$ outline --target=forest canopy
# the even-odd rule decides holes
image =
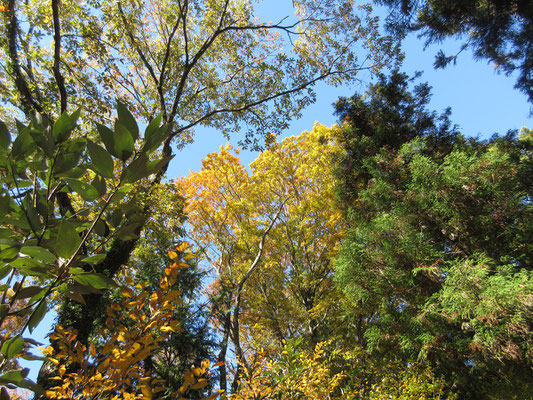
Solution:
[[[293,0],[294,16],[263,22],[250,0],[211,0],[50,2],[5,0],[0,4],[0,223],[0,398],[32,397],[40,399],[413,399],[525,399],[533,390],[532,348],[533,296],[533,131],[526,128],[483,140],[459,131],[449,109],[440,114],[430,109],[431,85],[401,72],[401,41],[408,30],[422,30],[431,41],[468,32],[476,56],[496,62],[507,72],[520,70],[517,87],[530,97],[530,5],[469,2],[460,8],[453,1],[413,2],[378,1],[402,11],[389,17],[390,33],[384,32],[371,6],[346,0]],[[239,135],[239,146],[257,151],[255,161],[245,166],[239,149],[228,144],[203,159],[201,169],[182,177],[166,176],[169,164],[194,137],[194,129],[211,126],[228,138]],[[279,140],[277,136],[321,94],[314,89],[322,82],[339,87],[358,81],[363,70],[373,79],[364,90],[335,102],[336,125],[309,124],[310,130]],[[34,340],[36,329],[51,329],[48,346]],[[24,366],[30,359],[43,362],[38,374]],[[45,315],[57,314],[52,327],[42,327]],[[441,54],[437,67],[456,59]]]

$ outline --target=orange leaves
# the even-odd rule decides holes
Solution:
[[[176,256],[172,257],[174,262],[160,280],[160,287],[151,294],[146,291],[146,284],[142,283],[135,284],[131,278],[125,279],[129,286],[120,287],[120,292],[124,299],[119,303],[113,303],[107,307],[108,317],[106,323],[107,329],[101,327],[97,341],[105,345],[90,344],[88,349],[76,340],[76,333],[59,326],[51,337],[59,343],[59,354],[50,347],[44,350],[52,362],[57,365],[60,374],[58,385],[47,392],[48,397],[54,399],[87,398],[96,396],[103,399],[150,399],[157,393],[163,390],[163,381],[153,378],[146,366],[146,359],[155,356],[159,344],[181,329],[178,321],[172,317],[176,303],[180,301],[181,292],[170,288],[175,281],[177,271],[187,265],[181,260],[183,252],[188,251],[189,245],[178,245]],[[175,395],[183,396],[188,390],[200,389],[206,386],[209,363],[205,361],[200,367],[189,373],[188,383],[183,392]],[[76,371],[68,370],[67,366],[75,362],[81,367]]]

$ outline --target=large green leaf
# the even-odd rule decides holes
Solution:
[[[0,152],[7,152],[9,146],[11,142],[11,136],[6,125],[5,126],[4,122],[0,121]]]
[[[75,228],[75,224],[71,222],[63,220],[60,225],[57,237],[57,240],[55,249],[57,254],[62,258],[67,259],[71,257],[75,252],[78,248],[81,242],[81,239]]]
[[[36,232],[40,229],[41,225],[41,221],[38,214],[36,209],[33,204],[33,199],[29,192],[25,197],[23,202],[24,206],[24,213],[33,231]]]
[[[42,288],[38,286],[29,286],[19,290],[16,294],[16,298],[19,299],[24,299],[32,297],[42,292],[43,288]]]
[[[149,126],[146,131],[145,136],[145,143],[142,149],[143,152],[149,153],[153,151],[159,147],[163,141],[167,138],[170,127],[169,125],[164,126],[156,128],[151,126],[155,119]]]
[[[26,129],[19,133],[12,146],[11,155],[13,159],[25,159],[34,149],[35,143],[28,130]]]
[[[55,140],[55,143],[61,143],[66,141],[69,137],[72,131],[76,128],[77,120],[81,112],[81,108],[78,108],[73,114],[69,115],[65,112],[57,119],[53,126],[53,136]]]
[[[41,321],[44,317],[47,311],[47,305],[46,300],[43,299],[38,306],[33,312],[28,322],[28,327],[30,331],[31,334],[33,331]]]
[[[115,121],[115,134],[114,138],[115,146],[115,152],[118,158],[124,161],[130,158],[133,153],[134,149],[134,143],[133,136],[125,126],[120,123],[121,122]]]
[[[119,122],[127,128],[131,134],[135,141],[139,136],[139,131],[137,123],[135,119],[124,104],[117,100],[117,111]]]
[[[10,210],[10,205],[11,201],[9,197],[7,196],[0,196],[0,223],[2,223],[6,217],[7,214]]]
[[[96,200],[99,196],[98,190],[89,183],[73,179],[66,179],[67,184],[72,190],[80,195],[84,200],[88,201],[92,201]]]
[[[88,286],[95,289],[106,289],[116,287],[116,283],[111,279],[103,275],[94,273],[84,273],[82,274],[74,275],[73,278],[74,280],[83,285]]]
[[[29,372],[29,369],[25,368],[26,369],[8,371],[4,373],[0,376],[0,383],[15,383],[17,384],[24,379],[25,379]]]
[[[118,156],[115,151],[115,146],[114,133],[112,130],[105,126],[97,123],[97,129],[100,136],[108,152],[117,157],[119,157]]]
[[[69,142],[68,144],[55,160],[54,165],[54,174],[58,174],[72,171],[76,167],[77,167],[81,157],[85,149],[85,140],[81,139]]]
[[[0,351],[5,358],[10,358],[19,353],[23,350],[24,346],[24,341],[21,336],[16,336],[12,338],[7,340],[3,343],[1,348]]]
[[[48,158],[52,158],[54,154],[55,147],[54,143],[54,139],[49,129],[42,131],[40,131],[33,129],[29,132],[34,141],[44,152]]]
[[[57,261],[57,257],[44,247],[38,246],[24,246],[20,249],[20,253],[28,255],[31,257],[44,263],[54,263]]]
[[[95,265],[99,263],[105,259],[107,255],[105,253],[103,254],[97,254],[83,259],[82,262],[92,265]]]
[[[100,176],[96,175],[91,184],[97,191],[100,197],[104,196],[105,195],[107,191],[106,182],[104,178]]]
[[[100,146],[89,140],[87,142],[87,148],[92,162],[91,167],[93,170],[102,176],[108,178],[113,178],[113,173],[114,165],[113,160],[109,152],[104,149]]]

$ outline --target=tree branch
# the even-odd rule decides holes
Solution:
[[[60,101],[61,113],[65,112],[67,108],[67,94],[65,84],[65,80],[63,76],[60,71],[61,42],[60,24],[59,17],[59,0],[52,0],[53,23],[54,35],[54,57],[53,72],[55,80],[57,84],[60,95]]]
[[[39,112],[43,112],[41,105],[34,100],[29,87],[22,73],[19,61],[17,43],[18,21],[15,8],[15,0],[7,0],[6,21],[6,35],[8,43],[8,53],[10,60],[11,68],[15,85],[19,93],[22,109],[28,115],[34,110]]]

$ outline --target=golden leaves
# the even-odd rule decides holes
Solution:
[[[89,344],[89,348],[76,340],[77,334],[58,325],[51,338],[58,342],[59,352],[50,347],[43,350],[53,364],[59,367],[58,385],[46,392],[50,399],[92,398],[97,395],[99,399],[119,400],[124,399],[150,399],[157,393],[164,390],[164,381],[153,378],[145,365],[145,360],[155,355],[160,343],[181,329],[173,314],[176,303],[180,301],[181,292],[172,288],[178,270],[189,266],[182,261],[183,252],[188,251],[189,245],[181,244],[177,249],[176,255],[160,281],[160,287],[150,294],[146,291],[147,284],[141,282],[134,285],[133,279],[125,278],[127,285],[119,289],[123,298],[122,302],[109,304],[107,312],[106,328],[100,327],[97,342]],[[201,389],[208,384],[208,361],[204,361],[199,368],[193,367],[193,371],[186,374],[186,384],[176,396],[184,396],[188,391]],[[75,363],[81,367],[76,371],[71,371],[66,367]],[[131,382],[140,382],[135,385]]]

